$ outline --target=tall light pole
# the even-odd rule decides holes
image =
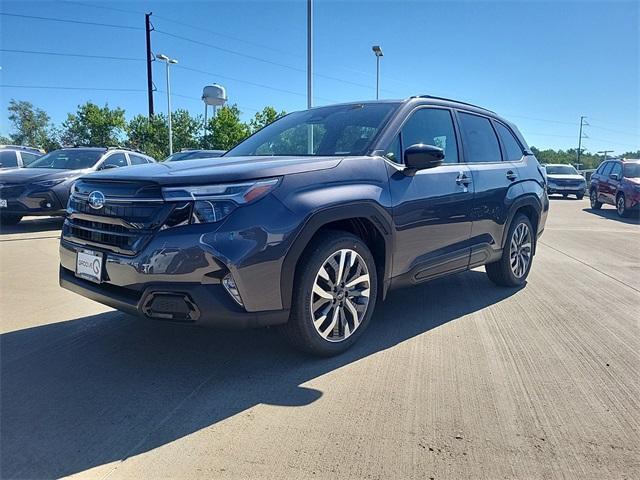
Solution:
[[[380,99],[379,98],[379,73],[380,59],[383,55],[383,53],[380,47],[381,46],[376,45],[372,47],[372,49],[376,57],[376,100]]]
[[[170,71],[169,66],[172,64],[176,64],[179,62],[175,59],[172,59],[167,56],[163,54],[157,54],[156,58],[166,63],[166,73],[167,95],[168,124],[169,136],[169,154],[172,155],[173,153],[172,130],[172,120],[171,105],[170,82]]]
[[[312,0],[307,0],[307,108],[310,109],[313,104],[313,4]],[[313,154],[313,125],[309,124],[307,128],[308,144],[307,149],[309,154]]]
[[[583,135],[583,127],[589,125],[586,121],[586,116],[581,116],[580,119],[579,137],[579,141],[577,155],[577,168],[579,168],[580,164],[581,149],[582,139],[587,137]]]

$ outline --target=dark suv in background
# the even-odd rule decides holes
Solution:
[[[55,150],[34,160],[23,168],[0,171],[0,224],[9,225],[19,223],[23,217],[28,215],[57,216],[65,213],[71,185],[79,176],[95,171],[104,170],[126,166],[153,163],[154,159],[141,153],[115,148],[74,147]]]
[[[485,108],[425,95],[404,100],[341,104],[292,113],[262,129],[212,163],[208,160],[190,160],[96,173],[80,178],[74,185],[60,242],[60,285],[109,306],[152,319],[233,327],[278,325],[295,346],[318,355],[332,355],[344,351],[360,337],[370,321],[376,304],[393,288],[407,286],[483,265],[490,279],[498,285],[513,287],[524,285],[549,211],[543,171],[515,126]]]
[[[640,209],[640,159],[628,160],[613,159],[603,162],[596,171],[592,174],[589,189],[591,208],[600,209],[603,204],[615,205],[619,217],[625,217],[633,213],[638,213]]]

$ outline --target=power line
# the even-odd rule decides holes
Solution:
[[[131,26],[111,24],[84,21],[58,18],[37,16],[17,14],[2,12],[0,12],[0,15],[14,17],[31,19],[47,21],[52,21],[65,23],[80,24],[85,25],[106,27],[123,29],[136,30],[144,30],[143,28]]]
[[[43,51],[27,50],[11,49],[0,48],[0,52],[19,53],[24,54],[47,55],[51,56],[74,57],[82,58],[103,59],[113,60],[132,61],[145,61],[141,58],[109,56],[97,55],[84,54],[70,53]]]
[[[640,137],[640,133],[636,133],[624,132],[617,130],[607,128],[595,125],[591,125],[592,128],[595,128],[603,130],[614,133],[617,133],[623,135],[638,137]]]

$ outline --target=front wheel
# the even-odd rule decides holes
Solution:
[[[367,245],[359,238],[347,232],[329,231],[310,245],[298,267],[295,280],[290,320],[282,328],[285,338],[295,347],[305,352],[320,356],[332,356],[347,350],[361,336],[371,320],[377,297],[377,275],[375,261]]]
[[[595,210],[599,210],[602,206],[602,202],[598,201],[597,191],[594,188],[590,193],[590,204],[591,208]]]
[[[627,209],[626,208],[626,202],[624,194],[619,194],[616,199],[616,208],[618,216],[623,217],[621,218],[627,217],[628,213]]]
[[[522,214],[518,214],[514,219],[509,229],[507,237],[507,244],[503,250],[500,260],[485,266],[486,272],[490,280],[499,286],[516,287],[524,284],[531,268],[533,257],[533,249],[535,238],[535,233],[528,217]]]

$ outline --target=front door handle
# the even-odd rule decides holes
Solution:
[[[464,172],[460,172],[458,177],[456,179],[456,184],[458,185],[462,185],[467,186],[472,183],[472,179],[465,174]]]
[[[509,170],[506,175],[506,178],[511,181],[513,181],[517,179],[517,176],[513,171]]]

